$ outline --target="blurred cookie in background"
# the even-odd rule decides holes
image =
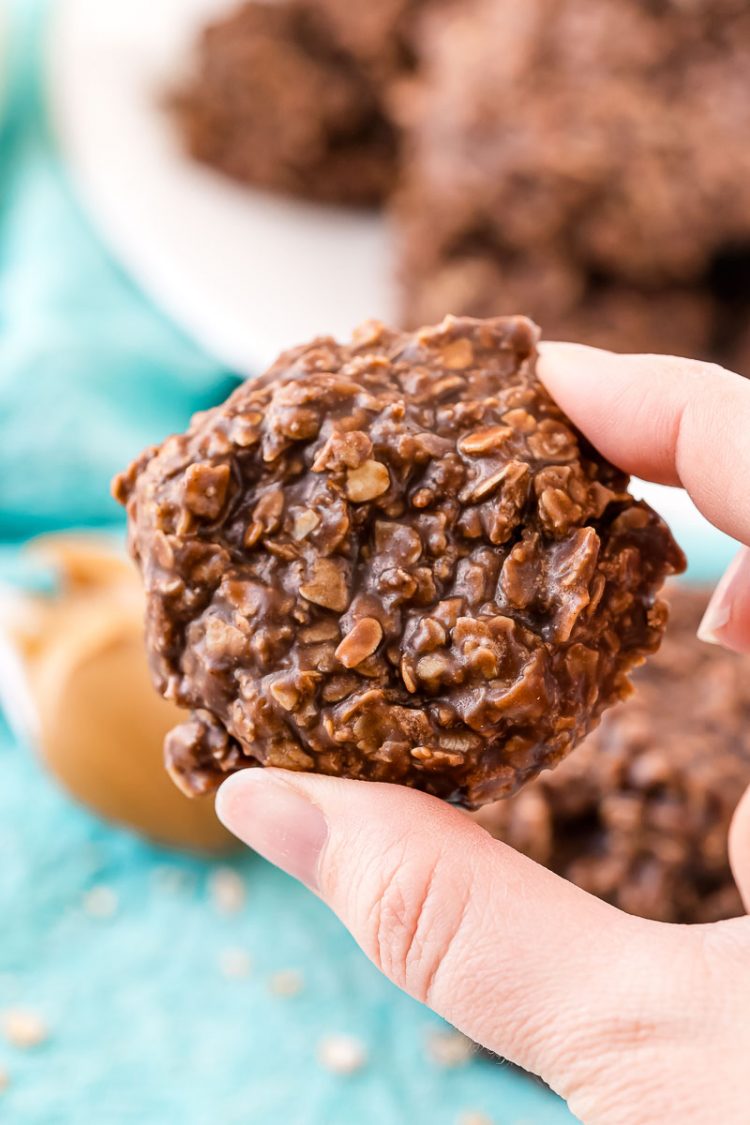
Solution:
[[[750,313],[750,197],[744,187],[750,174],[748,69],[750,65],[750,13],[746,5],[608,0],[476,0],[426,15],[418,37],[419,77],[402,93],[399,115],[404,130],[404,187],[397,202],[405,321],[415,326],[446,312],[484,316],[522,306],[553,335],[633,351],[673,351],[732,363]]]
[[[326,18],[325,3],[314,0],[290,0],[280,3],[251,0],[204,29],[197,47],[192,77],[173,99],[187,148],[194,157],[233,178],[260,187],[322,201],[362,205],[379,203],[393,187],[396,173],[397,138],[385,106],[382,70],[349,50]],[[390,21],[377,27],[381,45],[374,53],[389,52]],[[350,25],[339,17],[336,28]]]
[[[323,15],[337,44],[352,55],[374,75],[387,83],[413,70],[416,64],[415,37],[418,33],[418,23],[424,11],[443,8],[458,0],[378,0],[368,3],[354,3],[350,0],[309,0]]]
[[[671,617],[661,649],[634,677],[635,695],[605,716],[599,728],[556,771],[544,773],[517,796],[481,810],[474,818],[496,836],[589,892],[633,914],[667,922],[709,922],[745,913],[730,870],[726,846],[732,814],[750,780],[750,659],[698,641],[696,632],[709,597],[708,591],[680,585],[670,587]]]
[[[183,713],[157,695],[151,684],[143,646],[143,597],[133,568],[108,540],[84,534],[51,536],[36,540],[27,550],[33,562],[46,564],[57,577],[57,589],[52,595],[14,594],[0,604],[0,623],[7,649],[16,655],[15,712],[19,714],[19,692],[25,693],[24,722],[47,767],[74,797],[104,818],[120,823],[161,844],[202,852],[219,852],[232,847],[232,840],[216,819],[212,801],[188,801],[170,782],[163,770],[162,738]]]

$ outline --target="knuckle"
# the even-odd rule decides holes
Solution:
[[[370,912],[372,956],[376,964],[393,982],[423,1003],[430,1004],[436,980],[454,953],[462,934],[468,896],[458,895],[448,881],[439,855],[426,863],[416,864],[406,862],[394,863],[382,878]]]

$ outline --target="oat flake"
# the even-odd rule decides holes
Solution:
[[[244,906],[246,899],[246,887],[243,879],[233,868],[219,866],[209,876],[208,885],[209,893],[216,909],[222,914],[231,914],[239,912]]]
[[[364,1044],[355,1037],[347,1035],[330,1035],[319,1042],[317,1054],[318,1061],[327,1070],[338,1075],[348,1075],[360,1070],[364,1065],[367,1059],[367,1053]]]
[[[271,992],[275,995],[286,998],[290,998],[299,994],[304,989],[304,979],[301,973],[293,969],[279,971],[273,974],[270,979],[269,984]]]
[[[28,1009],[8,1009],[0,1015],[0,1023],[4,1036],[11,1045],[23,1049],[28,1049],[38,1046],[48,1038],[49,1033],[47,1025],[39,1015],[29,1010]]]
[[[427,1040],[427,1050],[432,1061],[442,1068],[456,1068],[467,1064],[471,1059],[474,1053],[474,1045],[472,1041],[461,1033],[455,1030],[437,1031],[429,1034]]]
[[[84,910],[90,917],[100,919],[110,919],[116,914],[119,903],[117,894],[111,887],[104,885],[93,886],[84,896],[83,903]]]
[[[240,979],[248,976],[251,969],[251,960],[249,954],[241,948],[228,948],[220,951],[218,959],[220,972],[226,977],[232,979]]]

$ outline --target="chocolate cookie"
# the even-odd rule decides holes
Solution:
[[[732,814],[750,779],[750,659],[700,642],[695,635],[709,596],[706,591],[673,586],[669,589],[670,621],[661,650],[634,678],[635,693],[627,703],[609,712],[596,732],[553,774],[544,774],[514,799],[483,809],[477,819],[497,836],[590,892],[636,915],[671,922],[708,922],[744,913],[729,867],[726,841]]]
[[[381,76],[339,43],[319,4],[311,0],[272,2],[249,2],[204,30],[199,44],[193,74],[174,100],[187,149],[194,157],[245,183],[318,200],[364,205],[378,202],[391,189],[396,173],[396,137],[386,111]]]
[[[475,0],[427,17],[419,38],[419,79],[402,108],[406,128],[404,186],[398,202],[406,322],[417,325],[450,311],[482,316],[522,307],[544,324],[547,335],[633,351],[667,351],[714,359],[742,369],[741,343],[750,315],[750,149],[745,141],[750,133],[750,10],[744,2],[620,0]]]
[[[665,576],[683,569],[684,558],[659,516],[628,493],[628,478],[596,454],[554,403],[535,375],[537,328],[522,317],[483,321],[448,318],[441,325],[405,335],[370,322],[346,346],[324,338],[284,354],[263,378],[245,383],[222,406],[195,419],[189,431],[145,452],[115,483],[115,494],[128,508],[131,550],[142,571],[147,595],[147,643],[156,687],[194,715],[166,739],[167,764],[174,779],[186,792],[205,792],[234,770],[260,764],[406,784],[473,807],[508,793],[567,755],[611,703],[629,694],[628,672],[658,647],[667,612],[657,593]]]
[[[430,8],[438,8],[452,0],[380,0],[376,3],[359,4],[346,0],[311,0],[326,21],[335,41],[367,67],[373,73],[388,81],[411,69],[414,63],[413,43],[416,25],[422,12]]]

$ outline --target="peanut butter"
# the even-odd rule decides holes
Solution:
[[[105,540],[86,535],[44,537],[29,548],[36,557],[50,563],[59,576],[59,591],[52,597],[28,596],[13,600],[12,614],[6,611],[4,625],[12,649],[18,654],[29,697],[28,716],[36,729],[30,732],[45,764],[70,793],[101,816],[128,827],[157,842],[191,850],[215,852],[228,848],[232,840],[219,824],[211,801],[190,801],[171,784],[162,766],[162,745],[166,732],[185,716],[176,707],[160,698],[151,685],[142,640],[143,597],[132,566]]]

